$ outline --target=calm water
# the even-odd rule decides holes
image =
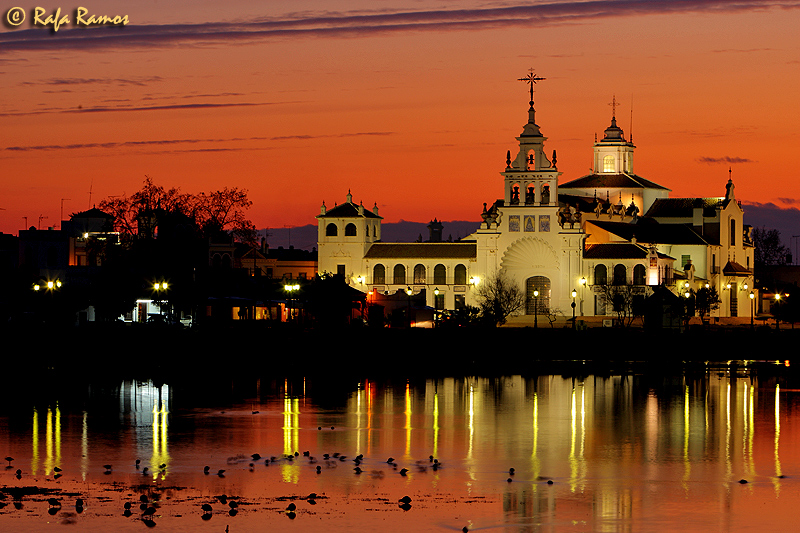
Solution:
[[[777,371],[769,379],[722,367],[690,375],[656,376],[453,378],[407,382],[371,381],[220,379],[196,385],[125,381],[105,386],[63,383],[37,389],[21,387],[0,409],[0,454],[13,457],[12,466],[0,470],[0,530],[39,531],[71,523],[79,531],[140,531],[149,527],[173,531],[343,531],[373,529],[390,532],[483,530],[492,531],[724,531],[753,529],[776,532],[793,526],[800,503],[800,396]],[[141,496],[155,509],[151,522],[142,521]],[[224,494],[239,505],[235,513],[217,497]],[[398,499],[409,495],[411,508],[401,509]],[[364,458],[357,475],[353,459],[361,453]],[[131,516],[124,516],[124,502],[133,502]],[[76,498],[86,501],[81,513],[75,509]],[[47,503],[53,496],[61,501],[60,509]],[[202,504],[211,504],[212,513],[203,513]],[[285,510],[294,502],[294,518]],[[433,469],[431,455],[442,467]]]

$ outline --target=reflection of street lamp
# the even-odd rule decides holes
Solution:
[[[754,328],[754,300],[755,296],[753,291],[749,292],[749,296],[751,303],[750,308],[751,306],[751,330],[755,329]]]
[[[576,304],[575,299],[577,295],[577,292],[574,288],[571,293],[572,299],[573,300],[571,304],[573,316],[573,330],[577,329],[576,328]]]
[[[534,314],[535,318],[534,323],[534,329],[538,328],[538,301],[539,291],[534,289],[533,293],[535,301],[534,304]]]

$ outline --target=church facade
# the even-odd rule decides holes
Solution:
[[[556,151],[547,156],[544,136],[536,122],[532,90],[528,119],[517,139],[516,154],[507,153],[505,168],[500,173],[504,196],[482,210],[478,231],[457,242],[441,242],[441,224],[432,221],[430,242],[390,243],[381,242],[381,218],[376,204],[371,209],[354,203],[349,191],[344,203],[329,209],[323,203],[318,217],[318,271],[342,275],[350,285],[371,295],[424,294],[426,303],[432,308],[450,310],[477,303],[477,292],[482,282],[500,273],[521,289],[527,298],[522,314],[536,315],[552,311],[571,316],[574,301],[577,316],[614,316],[608,304],[608,286],[627,287],[640,299],[648,295],[654,286],[664,285],[677,294],[714,286],[723,301],[713,317],[747,316],[753,288],[753,247],[730,176],[724,198],[669,198],[669,189],[633,173],[634,144],[626,139],[614,116],[602,139],[594,143],[593,173],[559,185]]]

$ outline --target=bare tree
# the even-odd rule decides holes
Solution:
[[[788,248],[781,243],[780,232],[776,229],[767,229],[763,227],[761,228],[753,228],[752,233],[754,247],[754,263],[756,267],[767,265],[777,265],[786,263],[790,252]]]
[[[644,290],[638,286],[626,284],[620,284],[610,285],[606,284],[600,286],[599,296],[608,310],[609,307],[616,313],[619,323],[626,327],[630,326],[637,317],[643,316],[643,311],[637,303],[637,296],[643,296]]]
[[[478,305],[482,318],[488,323],[495,326],[504,324],[509,316],[520,310],[525,305],[525,296],[519,286],[507,277],[503,271],[499,271],[487,278],[480,286],[477,292]]]
[[[162,186],[156,185],[151,177],[146,176],[142,189],[129,196],[108,198],[100,202],[99,208],[114,217],[116,230],[126,237],[153,235],[160,219],[177,215],[190,219],[201,234],[207,235],[220,231],[231,232],[242,242],[253,244],[257,243],[257,230],[253,223],[245,216],[245,212],[252,204],[246,189],[226,188],[208,193],[202,192],[198,194],[183,193],[177,188],[166,189]]]

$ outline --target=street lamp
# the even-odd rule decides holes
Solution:
[[[774,299],[775,297],[775,307],[776,311],[779,303],[781,299],[781,295],[780,293],[776,293]],[[777,315],[773,312],[774,317],[775,315],[776,327],[776,331],[779,330],[779,319]]]
[[[294,292],[299,291],[300,287],[299,284],[285,284],[284,289],[289,295],[289,299],[290,311],[289,316],[292,320],[294,317],[294,307],[292,301],[292,296]]]
[[[572,299],[571,307],[572,307],[573,318],[572,323],[573,321],[573,330],[577,329],[576,328],[576,304],[575,299],[577,295],[577,292],[574,288],[571,293]]]
[[[538,328],[538,301],[539,291],[534,289],[533,293],[535,301],[534,304],[534,314],[535,318],[534,323],[534,329]]]
[[[408,326],[410,329],[411,325],[411,318],[410,311],[412,290],[410,286],[408,287],[407,287],[406,291],[408,298],[407,316],[408,322]]]
[[[579,281],[582,290],[581,291],[581,316],[584,316],[584,306],[585,292],[585,288],[587,281],[585,277],[581,277]]]
[[[160,282],[155,282],[153,287],[156,293],[156,298],[155,298],[158,303],[159,309],[159,315],[163,317],[163,313],[161,293],[162,291],[166,291],[168,288],[168,283],[164,281]]]
[[[754,330],[754,302],[755,296],[753,291],[749,292],[749,296],[751,303],[750,308],[751,306],[751,331]]]

